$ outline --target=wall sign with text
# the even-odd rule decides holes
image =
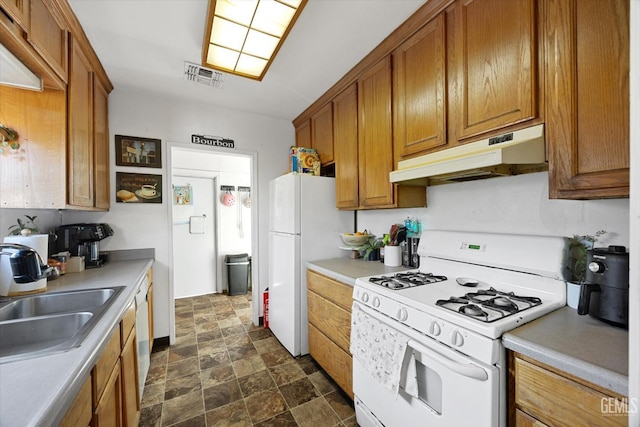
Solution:
[[[191,137],[191,142],[194,144],[206,145],[218,147],[229,148],[235,148],[234,144],[234,140],[220,137],[203,135],[197,135],[193,134]]]

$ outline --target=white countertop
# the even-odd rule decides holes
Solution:
[[[46,427],[58,425],[102,351],[110,332],[119,322],[129,304],[133,300],[137,286],[153,263],[152,259],[128,261],[113,261],[102,268],[86,270],[79,273],[69,273],[48,283],[47,292],[51,292],[119,286],[126,286],[105,312],[80,347],[61,353],[26,360],[0,364],[0,427]]]
[[[587,315],[579,316],[574,308],[565,307],[504,334],[503,341],[505,347],[512,350],[622,395],[628,396],[628,331],[608,324]]]
[[[344,283],[353,286],[357,278],[362,277],[393,273],[412,269],[407,267],[390,267],[379,261],[365,261],[362,259],[338,258],[307,262],[307,268]]]

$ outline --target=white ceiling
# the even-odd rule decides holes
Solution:
[[[179,98],[226,108],[291,120],[295,118],[334,84],[427,0],[310,0],[298,20],[264,78],[261,82],[225,74],[222,89],[202,86],[183,79],[184,61],[200,64],[208,0],[69,0],[71,5],[114,86],[114,92],[124,90],[146,93],[150,92],[168,98]]]

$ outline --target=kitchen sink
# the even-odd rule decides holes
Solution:
[[[37,295],[20,298],[0,307],[0,321],[26,318],[59,313],[64,313],[87,310],[102,306],[108,302],[118,294],[122,288],[107,288],[65,292]]]
[[[73,313],[36,317],[9,321],[0,323],[0,364],[12,360],[25,359],[24,355],[28,354],[32,357],[68,350],[79,345],[89,331],[88,325],[95,316],[90,312],[77,312]]]
[[[19,298],[0,306],[0,364],[63,352],[80,346],[108,308],[125,287],[108,288],[63,292],[30,296]]]

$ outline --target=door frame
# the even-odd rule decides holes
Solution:
[[[252,240],[251,244],[252,256],[251,262],[252,304],[252,321],[254,325],[258,325],[260,308],[259,299],[259,262],[259,220],[257,212],[259,213],[258,156],[256,151],[230,149],[200,145],[194,145],[178,142],[167,141],[166,159],[167,165],[167,182],[171,181],[173,174],[172,154],[174,148],[201,153],[228,155],[250,158],[251,190],[251,218]],[[167,209],[167,227],[169,240],[168,259],[169,331],[169,339],[170,345],[175,344],[175,299],[173,278],[174,270],[173,259],[173,215],[172,202],[168,198]],[[217,223],[216,225],[216,239],[217,237]],[[170,190],[170,184],[166,184]]]

